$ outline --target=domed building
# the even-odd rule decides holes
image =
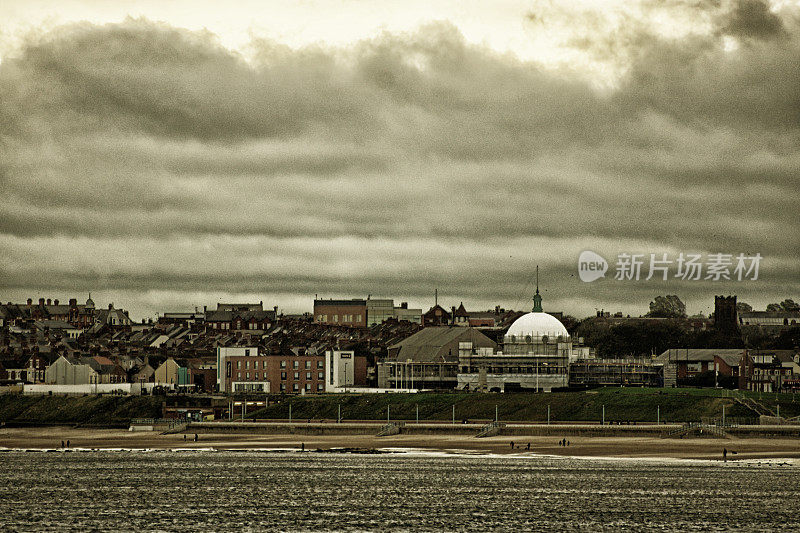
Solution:
[[[532,311],[518,318],[509,328],[503,338],[502,350],[494,354],[474,354],[462,353],[460,357],[460,372],[458,376],[458,388],[462,390],[496,391],[501,392],[516,390],[532,390],[548,392],[555,388],[563,388],[568,386],[569,363],[574,359],[572,339],[564,325],[554,316],[543,311],[542,298],[539,292],[537,267],[537,287]]]

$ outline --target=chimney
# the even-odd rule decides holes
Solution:
[[[27,300],[27,305],[30,306],[32,305],[32,300],[33,299],[29,298]]]
[[[41,306],[45,305],[45,298],[39,298],[39,305]]]
[[[77,299],[73,298],[72,297],[69,301],[69,305],[72,307],[78,306],[77,305]]]
[[[54,299],[54,305],[58,306],[59,304],[59,299]]]
[[[46,305],[50,306],[51,304],[51,300],[49,297],[46,301]]]
[[[113,309],[113,303],[109,303],[108,305],[108,309],[110,310]]]
[[[408,309],[408,303],[406,302],[402,302],[400,307],[402,308],[400,309]]]
[[[452,309],[451,320],[451,324],[455,324],[455,320],[456,308],[457,307],[453,306],[450,308]]]
[[[276,305],[277,306],[273,306],[273,309],[276,316],[277,318],[278,310],[278,306]]]

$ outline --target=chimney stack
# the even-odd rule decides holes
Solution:
[[[46,303],[46,305],[50,306],[51,304],[51,299],[49,298],[47,298]]]
[[[30,306],[32,305],[32,300],[33,299],[29,298],[27,300],[27,305]]]
[[[41,306],[45,305],[45,298],[39,298],[39,305]]]
[[[54,299],[54,305],[58,306],[59,304],[59,299]]]

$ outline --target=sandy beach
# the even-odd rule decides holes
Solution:
[[[61,427],[0,429],[0,449],[55,449],[61,447],[61,441],[70,440],[70,448],[115,449],[122,448],[137,449],[213,448],[218,449],[284,449],[327,450],[333,448],[359,448],[370,449],[405,448],[456,453],[460,451],[476,453],[511,454],[542,454],[546,455],[637,458],[722,459],[722,448],[738,453],[728,455],[729,460],[765,458],[800,458],[800,440],[771,438],[722,439],[700,438],[666,439],[651,437],[568,437],[569,446],[559,446],[559,437],[511,437],[503,436],[483,438],[452,435],[400,435],[381,437],[366,435],[344,435],[324,436],[302,435],[271,435],[224,433],[202,433],[194,442],[194,434],[162,435],[158,432],[132,432],[124,430],[94,429],[90,430]]]

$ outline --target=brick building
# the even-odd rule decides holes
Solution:
[[[339,300],[332,299],[324,300],[314,299],[314,321],[318,323],[344,326],[361,327],[367,327],[367,301],[363,299]]]
[[[313,393],[323,392],[325,388],[325,360],[323,356],[292,354],[272,355],[231,356],[226,358],[225,377],[225,390],[231,392],[247,391],[260,392]]]

